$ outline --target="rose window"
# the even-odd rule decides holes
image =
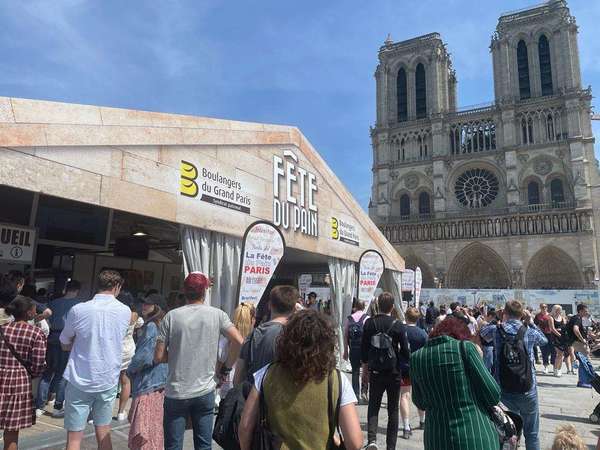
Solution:
[[[494,201],[497,196],[499,188],[499,182],[495,175],[489,171],[484,169],[474,168],[476,169],[469,169],[459,176],[455,184],[455,194],[457,199],[461,205],[470,208],[480,208],[488,206]]]

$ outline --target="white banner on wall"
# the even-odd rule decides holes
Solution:
[[[29,228],[5,224],[0,224],[0,260],[8,261],[18,263],[29,264],[33,262],[33,255],[35,246],[36,230]]]
[[[359,262],[358,293],[358,299],[364,302],[367,308],[374,297],[379,281],[385,269],[385,264],[383,258],[380,253],[375,250],[366,250],[361,256]]]
[[[243,256],[241,261],[239,291],[238,299],[239,303],[246,302],[258,304],[285,252],[285,242],[282,234],[272,223],[265,221],[258,221],[249,226],[244,236],[243,243]]]
[[[421,294],[422,280],[422,273],[420,267],[416,267],[415,271],[414,280],[414,288],[415,304],[418,308],[420,299]]]
[[[402,291],[405,292],[413,292],[414,289],[415,273],[413,270],[409,269],[405,269],[402,273]]]

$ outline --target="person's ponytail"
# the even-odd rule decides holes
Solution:
[[[20,295],[17,295],[5,308],[5,314],[13,316],[15,321],[26,320],[28,319],[27,314],[34,304],[34,302],[31,298]]]

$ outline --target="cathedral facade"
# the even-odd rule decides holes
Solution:
[[[379,52],[379,63],[376,70],[377,104],[376,124],[371,130],[373,153],[373,181],[369,214],[405,259],[407,267],[421,266],[425,287],[563,289],[594,288],[599,272],[600,226],[600,174],[594,152],[594,140],[591,124],[591,89],[582,86],[578,46],[578,27],[564,0],[552,0],[541,5],[502,15],[491,39],[495,100],[491,103],[466,109],[457,108],[457,79],[447,47],[438,32],[399,42],[387,39]]]

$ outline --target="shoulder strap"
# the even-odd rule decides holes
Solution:
[[[357,323],[354,319],[352,315],[349,315],[348,318],[350,325]]]
[[[334,369],[337,380],[338,388],[338,397],[335,409],[333,403],[333,378],[332,374],[329,374],[328,381],[328,412],[329,432],[327,449],[331,449],[334,441],[334,436],[336,428],[341,438],[341,433],[339,429],[339,414],[341,405],[342,387],[341,375],[339,369]]]
[[[14,347],[8,340],[2,329],[1,325],[0,327],[0,336],[8,349],[12,355],[26,370],[30,377],[32,377],[33,376],[31,370],[29,366],[21,357],[16,351]]]
[[[507,334],[505,330],[504,329],[501,324],[497,324],[496,326],[499,333],[502,339],[506,339],[507,338]]]
[[[363,314],[360,319],[358,323],[362,325],[363,325],[363,324],[366,319],[367,315],[365,314]]]
[[[268,428],[268,414],[264,391],[266,379],[272,364],[269,365],[263,377],[259,394],[259,422],[263,428]]]
[[[392,329],[397,322],[398,322],[397,320],[393,320],[392,324],[391,325],[387,331],[386,334],[389,334]]]
[[[528,326],[523,325],[519,330],[517,334],[516,339],[519,342],[523,342],[524,340],[525,335],[527,331]]]

